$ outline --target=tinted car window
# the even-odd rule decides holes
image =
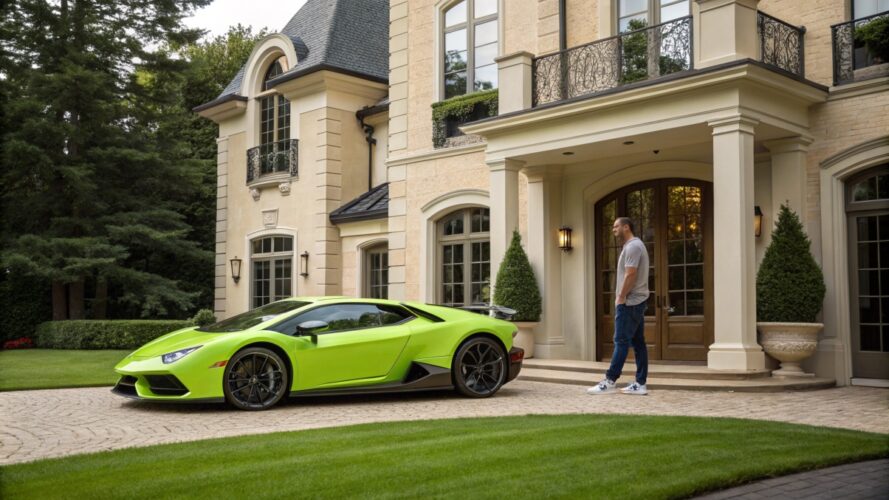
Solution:
[[[268,304],[235,316],[214,324],[205,326],[198,329],[199,331],[215,333],[233,332],[243,330],[272,319],[281,314],[306,306],[310,302],[288,301],[281,301]]]
[[[319,307],[298,315],[269,329],[286,334],[295,334],[296,326],[307,321],[323,321],[329,324],[329,329],[323,333],[330,333],[340,331],[381,326],[380,313],[376,306],[367,304],[339,304]]]
[[[384,325],[396,324],[414,317],[414,316],[404,309],[400,307],[381,304],[377,306],[380,311],[381,319],[381,323]]]

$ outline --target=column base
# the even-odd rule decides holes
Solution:
[[[566,357],[564,341],[559,342],[559,339],[550,339],[549,343],[535,343],[534,347],[535,357],[539,359],[570,359]]]
[[[718,370],[739,370],[748,371],[765,369],[765,354],[759,345],[749,346],[741,344],[712,344],[709,349],[707,366],[711,369]]]

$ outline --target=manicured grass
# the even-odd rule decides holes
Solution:
[[[562,415],[400,422],[240,437],[124,450],[1,467],[0,497],[5,498],[333,498],[666,498],[686,496],[755,479],[846,462],[889,456],[889,440],[886,435],[751,420],[611,415]],[[256,413],[257,426],[264,416]]]
[[[109,386],[114,384],[119,378],[113,370],[114,366],[130,352],[122,350],[62,350],[40,349],[25,349],[19,350],[0,351],[0,391],[34,389],[98,386]]]

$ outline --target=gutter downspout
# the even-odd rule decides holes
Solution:
[[[563,51],[567,49],[567,0],[559,0],[559,50]]]
[[[365,115],[359,110],[356,115],[365,134],[365,138],[368,144],[368,192],[372,189],[373,148],[373,147],[377,142],[373,136],[374,132],[374,127],[364,122]]]

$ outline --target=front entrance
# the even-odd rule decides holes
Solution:
[[[877,379],[889,379],[889,164],[884,164],[847,181],[846,208],[848,225],[851,339],[853,376],[858,378]]]
[[[597,353],[601,360],[609,360],[614,350],[613,337],[616,266],[621,249],[611,232],[612,223],[619,216],[631,217],[635,225],[635,233],[645,244],[650,256],[649,282],[650,296],[646,313],[645,335],[651,360],[706,361],[708,348],[713,342],[713,297],[712,183],[686,179],[662,179],[628,186],[605,197],[595,205],[595,229],[598,236],[595,252],[596,272],[595,287],[597,299]]]

